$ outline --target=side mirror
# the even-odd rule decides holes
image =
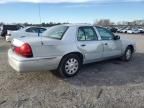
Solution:
[[[114,40],[119,40],[120,38],[120,36],[116,35],[114,36]]]

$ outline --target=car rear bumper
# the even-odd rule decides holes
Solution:
[[[58,66],[61,59],[61,57],[45,58],[31,58],[33,59],[27,58],[25,58],[21,59],[23,58],[18,56],[10,49],[8,52],[8,61],[11,67],[18,72],[33,72],[38,71],[36,72],[42,71],[46,71],[50,70],[57,69]]]

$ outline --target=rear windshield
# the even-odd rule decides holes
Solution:
[[[57,39],[61,40],[66,31],[67,31],[68,27],[69,26],[54,26],[56,27],[51,27],[46,34],[46,35],[48,38]]]

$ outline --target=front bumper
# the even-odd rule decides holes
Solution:
[[[58,66],[61,59],[61,57],[45,58],[24,58],[17,55],[10,49],[8,52],[8,61],[11,67],[18,72],[33,72],[38,71],[36,72],[42,71],[46,71],[50,70],[57,69]]]

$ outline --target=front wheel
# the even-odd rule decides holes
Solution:
[[[127,48],[124,55],[123,54],[122,60],[125,61],[130,61],[133,55],[132,48],[131,47],[127,47]]]
[[[60,76],[65,77],[71,77],[75,75],[79,72],[82,62],[80,61],[82,61],[78,56],[74,54],[69,54],[71,55],[68,55],[62,59],[62,60],[59,65],[58,70],[58,74],[59,72]]]

